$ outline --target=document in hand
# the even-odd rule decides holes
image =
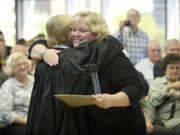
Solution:
[[[77,107],[81,106],[92,105],[94,104],[94,100],[95,98],[93,96],[89,95],[80,95],[66,94],[58,94],[60,95],[55,95],[55,97],[61,100],[67,104],[68,105],[72,107]]]

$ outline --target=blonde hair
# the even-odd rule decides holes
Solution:
[[[46,30],[48,37],[47,36],[48,45],[51,49],[54,45],[66,44],[64,45],[72,46],[72,41],[70,35],[72,23],[73,22],[72,17],[71,15],[63,14],[55,16],[54,16],[48,20],[48,21],[46,25]]]
[[[12,76],[14,76],[14,69],[17,61],[21,58],[25,59],[27,63],[28,67],[27,66],[28,72],[30,70],[31,66],[30,62],[25,55],[19,52],[16,52],[12,54],[7,58],[6,64],[6,68],[5,71],[7,75]]]
[[[78,13],[73,16],[73,24],[75,24],[81,22],[85,22],[87,25],[90,31],[94,34],[95,38],[95,39],[100,40],[102,40],[105,36],[110,35],[110,33],[108,29],[108,27],[103,17],[99,14],[95,12],[91,11],[82,11]]]

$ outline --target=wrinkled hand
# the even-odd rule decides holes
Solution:
[[[61,50],[50,49],[46,49],[44,53],[43,58],[44,62],[50,65],[51,66],[57,66],[55,65],[59,64],[59,58],[57,54],[61,53]]]
[[[154,128],[153,124],[149,121],[146,121],[146,125],[148,134],[150,134],[154,132]]]
[[[177,90],[180,90],[180,81],[177,81],[171,84],[167,87],[167,91],[168,91],[173,88]]]
[[[96,98],[95,99],[94,103],[99,107],[106,109],[111,107],[112,99],[112,95],[108,94],[99,94],[97,95],[92,95]]]

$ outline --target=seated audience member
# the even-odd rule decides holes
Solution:
[[[20,52],[24,54],[26,57],[27,55],[27,47],[20,44],[16,44],[14,48],[12,48],[10,53],[12,54],[12,53],[16,52]]]
[[[165,74],[165,76],[158,78],[155,79],[150,86],[150,89],[148,101],[151,106],[156,109],[157,114],[159,119],[165,127],[169,128],[174,130],[175,134],[176,135],[180,135],[180,89],[180,84],[178,80],[179,80],[180,74],[180,55],[174,54],[169,54],[162,60],[161,65],[161,67]],[[152,113],[154,112],[149,112]]]
[[[165,54],[167,55],[173,53],[180,55],[180,42],[179,41],[175,39],[170,39],[172,40],[167,40],[166,46],[165,49]]]
[[[25,55],[26,57],[27,55],[27,47],[24,45],[20,44],[16,44],[16,46],[15,47],[11,49],[11,54],[15,52],[19,52]],[[33,75],[34,75],[36,64],[35,62],[30,60],[29,63],[30,61],[31,67],[29,71],[28,74]]]
[[[161,49],[160,44],[156,41],[150,41],[147,48],[147,55],[148,57],[143,59],[135,65],[135,67],[138,71],[142,73],[147,82],[150,84],[150,82],[154,80],[153,68],[155,64],[159,63],[161,58]]]
[[[148,104],[147,100],[148,98],[149,86],[147,82],[144,78],[143,75],[142,76],[140,71],[139,74],[143,77],[141,77],[144,88],[147,90],[144,96],[140,101],[140,105],[142,109],[143,113],[145,117],[146,124],[148,135],[174,135],[174,134],[173,130],[165,127],[160,123],[157,116],[155,112],[155,109],[149,104]],[[155,113],[151,113],[150,115],[149,111],[150,113],[149,109],[150,110]],[[152,123],[152,120],[153,118],[155,122]]]
[[[14,48],[11,49],[11,54],[17,52],[19,52],[25,55],[26,57],[27,55],[27,47],[24,45],[20,44],[16,44]],[[33,75],[34,75],[35,68],[36,64],[34,61],[29,61],[31,65],[30,67],[31,67],[28,73],[28,74]]]
[[[4,71],[5,69],[6,58],[7,58],[6,48],[5,44],[4,39],[2,39],[1,35],[0,38],[0,87],[2,84],[8,77],[5,73]]]
[[[140,13],[138,10],[134,9],[130,9],[127,14],[127,21],[121,21],[120,24],[119,32],[115,33],[115,37],[124,45],[124,48],[127,52],[129,56],[129,58],[133,64],[134,65],[142,59],[146,57],[146,50],[149,40],[148,35],[144,32],[138,28],[138,24],[140,21]],[[128,24],[127,22],[128,20]]]
[[[165,55],[167,55],[173,53],[180,55],[180,42],[178,40],[174,39],[169,39],[171,40],[167,40],[165,48]],[[155,77],[160,77],[164,76],[164,73],[161,69],[159,64],[156,64],[154,67],[154,77],[157,78]]]
[[[1,130],[11,135],[25,135],[25,130],[29,105],[29,103],[33,86],[34,80],[32,76],[27,75],[28,71],[30,67],[27,57],[20,53],[17,52],[10,55],[7,60],[6,67],[6,74],[10,76],[2,85],[0,91],[0,122]]]
[[[3,41],[4,43],[4,47],[5,45],[6,51],[4,53],[8,56],[9,56],[11,48],[11,47],[6,45],[6,43],[4,35],[2,31],[0,29],[0,41]]]
[[[0,71],[4,71],[5,69],[5,65],[7,56],[8,56],[6,52],[6,48],[7,49],[5,45],[3,40],[0,40],[0,69],[1,67]]]
[[[140,104],[144,114],[146,122],[146,124],[148,135],[174,135],[174,131],[171,129],[164,127],[164,126],[160,121],[158,117],[155,109],[149,104],[148,105],[147,99],[148,101],[148,96],[145,96],[145,97],[141,99]],[[149,113],[152,112],[154,113]]]

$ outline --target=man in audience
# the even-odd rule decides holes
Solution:
[[[131,61],[134,65],[142,59],[146,57],[146,50],[149,40],[149,39],[146,33],[139,29],[138,26],[137,26],[140,21],[140,14],[138,10],[134,9],[130,9],[127,14],[127,21],[121,21],[120,23],[120,27],[119,31],[113,35],[118,38],[120,42],[124,45],[124,49],[126,50]]]
[[[154,80],[153,68],[155,64],[159,63],[161,58],[161,49],[160,44],[156,41],[150,41],[147,48],[147,55],[148,57],[143,59],[135,65],[135,67],[138,71],[142,73],[147,82],[150,84],[150,82]]]
[[[180,55],[180,42],[178,40],[174,39],[169,39],[171,40],[167,40],[165,48],[165,55],[172,54],[172,53]],[[164,76],[164,72],[162,71],[159,65],[160,64],[156,64],[154,67],[153,72],[154,70],[154,78],[159,77],[160,77]]]
[[[178,40],[174,39],[170,39],[169,41],[168,39],[165,47],[165,54],[167,55],[173,53],[180,55],[180,42]]]

